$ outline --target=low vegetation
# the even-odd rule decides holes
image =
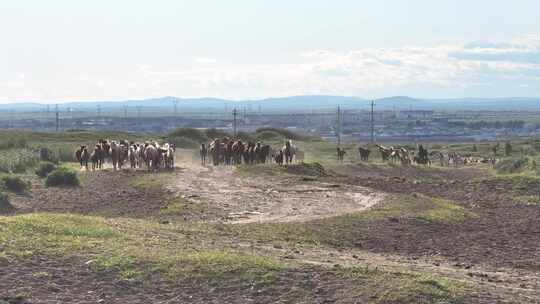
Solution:
[[[2,185],[6,190],[17,193],[23,193],[29,191],[31,186],[29,182],[23,180],[21,177],[8,175],[1,178]]]
[[[59,186],[79,186],[80,182],[76,172],[72,170],[67,168],[59,167],[51,172],[47,177],[45,182],[46,186],[50,187]]]
[[[509,174],[520,173],[528,169],[529,165],[529,158],[511,158],[509,159],[505,159],[497,163],[495,166],[497,173],[502,174]]]
[[[36,169],[36,175],[42,178],[44,178],[58,167],[53,163],[45,161],[44,162],[40,162],[38,169]]]
[[[11,204],[9,198],[9,197],[6,193],[2,192],[0,192],[0,213],[11,212],[14,208]],[[0,238],[1,240],[1,236]]]

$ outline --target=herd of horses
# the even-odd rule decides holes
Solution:
[[[81,146],[75,151],[75,156],[81,167],[89,171],[89,163],[91,163],[91,170],[102,169],[106,162],[111,162],[114,170],[121,169],[129,163],[132,169],[145,167],[149,170],[157,170],[161,168],[171,169],[174,168],[174,157],[175,147],[173,144],[165,143],[161,145],[156,142],[149,142],[141,143],[129,142],[126,140],[115,141],[101,139],[96,143],[91,152],[85,144]]]
[[[482,163],[487,164],[495,164],[497,160],[492,157],[480,157],[467,154],[463,154],[456,152],[451,152],[445,153],[438,151],[434,151],[428,152],[428,149],[418,144],[417,151],[408,149],[404,147],[387,147],[380,145],[375,145],[380,155],[383,162],[401,163],[403,165],[409,165],[414,163],[420,165],[430,165],[433,163],[437,163],[441,166],[456,166]],[[368,161],[371,152],[369,148],[360,147],[357,148],[361,161]],[[337,158],[339,162],[343,162],[346,153],[345,149],[338,147],[337,150]]]
[[[89,164],[91,164],[91,170],[102,169],[105,163],[110,162],[114,170],[121,169],[129,163],[130,168],[145,168],[149,170],[168,169],[174,169],[175,149],[175,144],[152,142],[138,143],[125,140],[105,140],[101,139],[93,147],[91,152],[87,146],[83,145],[76,150],[75,156],[81,167],[90,170]],[[201,164],[206,165],[208,161],[215,166],[224,165],[247,165],[273,163],[281,165],[304,161],[304,152],[299,149],[288,139],[281,148],[275,150],[272,146],[258,142],[246,142],[225,138],[215,139],[208,144],[203,143],[200,147],[200,154]],[[375,145],[383,162],[401,163],[403,165],[417,164],[422,165],[430,165],[435,162],[442,166],[457,166],[461,164],[487,163],[492,164],[496,163],[496,158],[478,157],[451,152],[447,153],[435,151],[428,152],[427,148],[419,144],[415,150],[402,147]],[[358,151],[361,161],[369,161],[371,150],[367,147],[358,146]],[[346,149],[337,147],[337,158],[339,162],[343,162],[346,154]]]
[[[237,165],[244,164],[251,165],[256,164],[275,163],[280,165],[293,163],[293,161],[303,161],[304,157],[302,152],[294,146],[291,140],[287,140],[281,149],[275,150],[269,145],[258,142],[247,142],[245,143],[241,140],[235,140],[227,138],[215,139],[208,144],[201,144],[200,151],[201,164],[205,166],[209,159],[214,166],[225,165]]]

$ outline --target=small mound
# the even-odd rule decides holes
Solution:
[[[0,214],[5,214],[12,213],[15,209],[15,207],[9,202],[9,198],[7,194],[3,193],[0,192]]]
[[[320,163],[314,162],[312,163],[307,163],[295,164],[287,166],[283,166],[286,173],[298,175],[315,176],[317,177],[328,176],[330,175],[326,170]]]

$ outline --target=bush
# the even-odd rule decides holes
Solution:
[[[39,176],[39,177],[44,178],[50,173],[56,169],[56,165],[54,163],[48,162],[41,162],[39,165],[39,166],[35,173]]]
[[[51,150],[45,147],[41,147],[39,150],[40,156],[40,160],[43,161],[52,161],[52,154],[53,154]]]
[[[9,196],[6,193],[0,192],[0,213],[10,212],[14,210],[14,208],[11,204],[9,200]]]
[[[197,143],[199,143],[206,142],[208,139],[206,135],[201,131],[197,129],[189,128],[179,128],[169,133],[167,137],[170,138],[186,138]]]
[[[257,133],[257,140],[262,141],[274,140],[278,140],[283,139],[283,136],[281,134],[274,131],[264,131]]]
[[[57,168],[48,175],[46,181],[46,186],[50,187],[53,186],[78,186],[80,183],[76,172],[65,168]]]
[[[2,183],[4,188],[10,191],[17,193],[22,193],[27,191],[31,188],[30,183],[23,180],[19,177],[13,176],[6,176],[2,178]]]
[[[245,142],[253,142],[257,140],[250,134],[246,132],[237,132],[237,138],[242,141]]]
[[[276,128],[260,128],[256,130],[256,133],[262,133],[266,131],[274,132],[279,134],[287,139],[297,140],[301,140],[303,138],[302,136],[291,131],[286,129]]]
[[[506,159],[499,162],[495,165],[495,168],[498,173],[505,174],[510,174],[522,172],[527,169],[529,160],[528,158],[521,158],[517,159]]]
[[[212,128],[204,131],[205,134],[208,140],[212,140],[216,138],[232,137],[231,135],[224,131],[219,129]]]

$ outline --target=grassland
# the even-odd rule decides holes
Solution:
[[[295,183],[309,189],[324,186],[337,189],[364,187],[386,194],[383,202],[366,210],[338,216],[322,217],[310,221],[231,224],[224,220],[230,210],[218,210],[220,205],[199,193],[174,192],[174,181],[193,178],[202,191],[206,183],[215,183],[213,172],[195,168],[188,158],[181,161],[182,170],[153,174],[141,171],[113,171],[86,172],[78,170],[78,165],[66,162],[61,165],[76,170],[81,182],[80,187],[55,189],[44,187],[44,182],[31,171],[39,161],[19,173],[10,173],[31,183],[28,193],[9,193],[16,211],[0,216],[0,265],[6,274],[0,274],[0,282],[5,288],[0,294],[9,303],[19,296],[31,303],[50,300],[52,296],[63,301],[76,300],[82,304],[114,300],[119,303],[152,302],[172,303],[179,301],[189,303],[225,302],[292,303],[477,303],[512,302],[533,303],[540,298],[535,288],[540,280],[534,231],[537,227],[533,220],[539,213],[538,202],[540,181],[534,169],[528,166],[516,173],[502,173],[488,166],[457,168],[409,167],[380,163],[375,152],[368,164],[359,164],[353,145],[345,145],[350,154],[343,165],[335,161],[335,146],[313,138],[300,138],[294,143],[306,153],[307,164],[284,167],[265,165],[232,169],[231,178],[268,180],[272,189],[260,188],[269,196],[285,184]],[[21,149],[33,150],[40,146],[69,148],[101,138],[122,138],[139,140],[157,135],[77,132],[62,134],[7,132],[14,139],[25,137],[24,145],[2,149],[0,154],[9,159]],[[429,149],[489,155],[492,143],[456,144],[435,143]],[[518,155],[498,156],[512,161],[526,157],[536,161],[535,139],[513,142],[514,151],[529,151]],[[266,130],[250,136],[267,136],[270,144],[278,148],[284,137],[273,130]],[[67,288],[50,292],[64,281],[82,282],[82,275],[89,282],[73,293]],[[97,285],[107,291],[99,294]],[[527,280],[518,274],[527,272]]]

